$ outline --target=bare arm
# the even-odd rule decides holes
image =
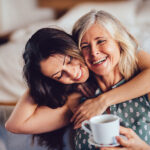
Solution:
[[[150,93],[150,54],[147,53],[143,51],[140,51],[138,54],[138,64],[141,70],[141,73],[140,73],[132,79],[126,83],[122,85],[121,86],[104,93],[95,98],[92,99],[84,102],[76,111],[76,112],[72,118],[71,121],[74,121],[75,125],[75,128],[79,128],[82,121],[90,118],[95,115],[103,113],[108,107],[114,104],[116,104],[127,101],[127,100],[132,99],[136,97],[138,97],[147,93]]]
[[[71,113],[67,105],[65,105],[56,109],[53,109],[46,106],[38,106],[38,105],[34,103],[33,99],[29,95],[29,91],[26,91],[24,95],[22,97],[17,104],[15,108],[5,125],[6,129],[12,132],[17,133],[33,134],[45,132],[49,131],[53,131],[62,127],[68,124],[69,122],[70,115]]]
[[[140,67],[141,73],[140,73],[132,79],[126,83],[119,87],[109,91],[110,92],[106,92],[105,95],[106,97],[110,97],[111,99],[107,100],[108,106],[119,103],[123,102],[129,99],[134,99],[132,98],[138,97],[147,93],[150,93],[150,54],[147,53],[143,51],[140,51],[138,54],[138,66]]]

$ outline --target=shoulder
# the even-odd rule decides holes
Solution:
[[[141,50],[137,52],[138,65],[141,70],[142,70],[146,68],[150,68],[150,53],[143,51],[145,50]]]
[[[138,50],[137,53],[137,57],[142,57],[148,55],[150,55],[150,53],[148,53],[148,52],[141,49],[142,50]]]

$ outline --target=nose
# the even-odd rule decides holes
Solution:
[[[96,44],[92,44],[94,45],[91,45],[91,56],[95,56],[100,53],[98,46]]]
[[[67,76],[71,78],[72,79],[76,78],[75,77],[76,71],[76,67],[71,65],[67,65],[64,70],[66,72]]]

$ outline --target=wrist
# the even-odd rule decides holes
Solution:
[[[107,108],[111,105],[109,99],[105,93],[102,94],[95,98],[98,102],[102,104]]]
[[[114,93],[114,89],[112,90],[110,90],[102,94],[102,96],[104,100],[105,104],[106,102],[107,107],[111,106],[112,105],[120,103],[120,99],[118,102],[119,97],[118,99],[118,92],[116,96],[116,93]]]

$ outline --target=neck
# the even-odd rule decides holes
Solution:
[[[109,90],[110,88],[111,90],[111,87],[120,81],[123,77],[119,71],[115,71],[113,72],[103,76],[99,76],[100,78],[99,85],[102,91],[104,92]]]

